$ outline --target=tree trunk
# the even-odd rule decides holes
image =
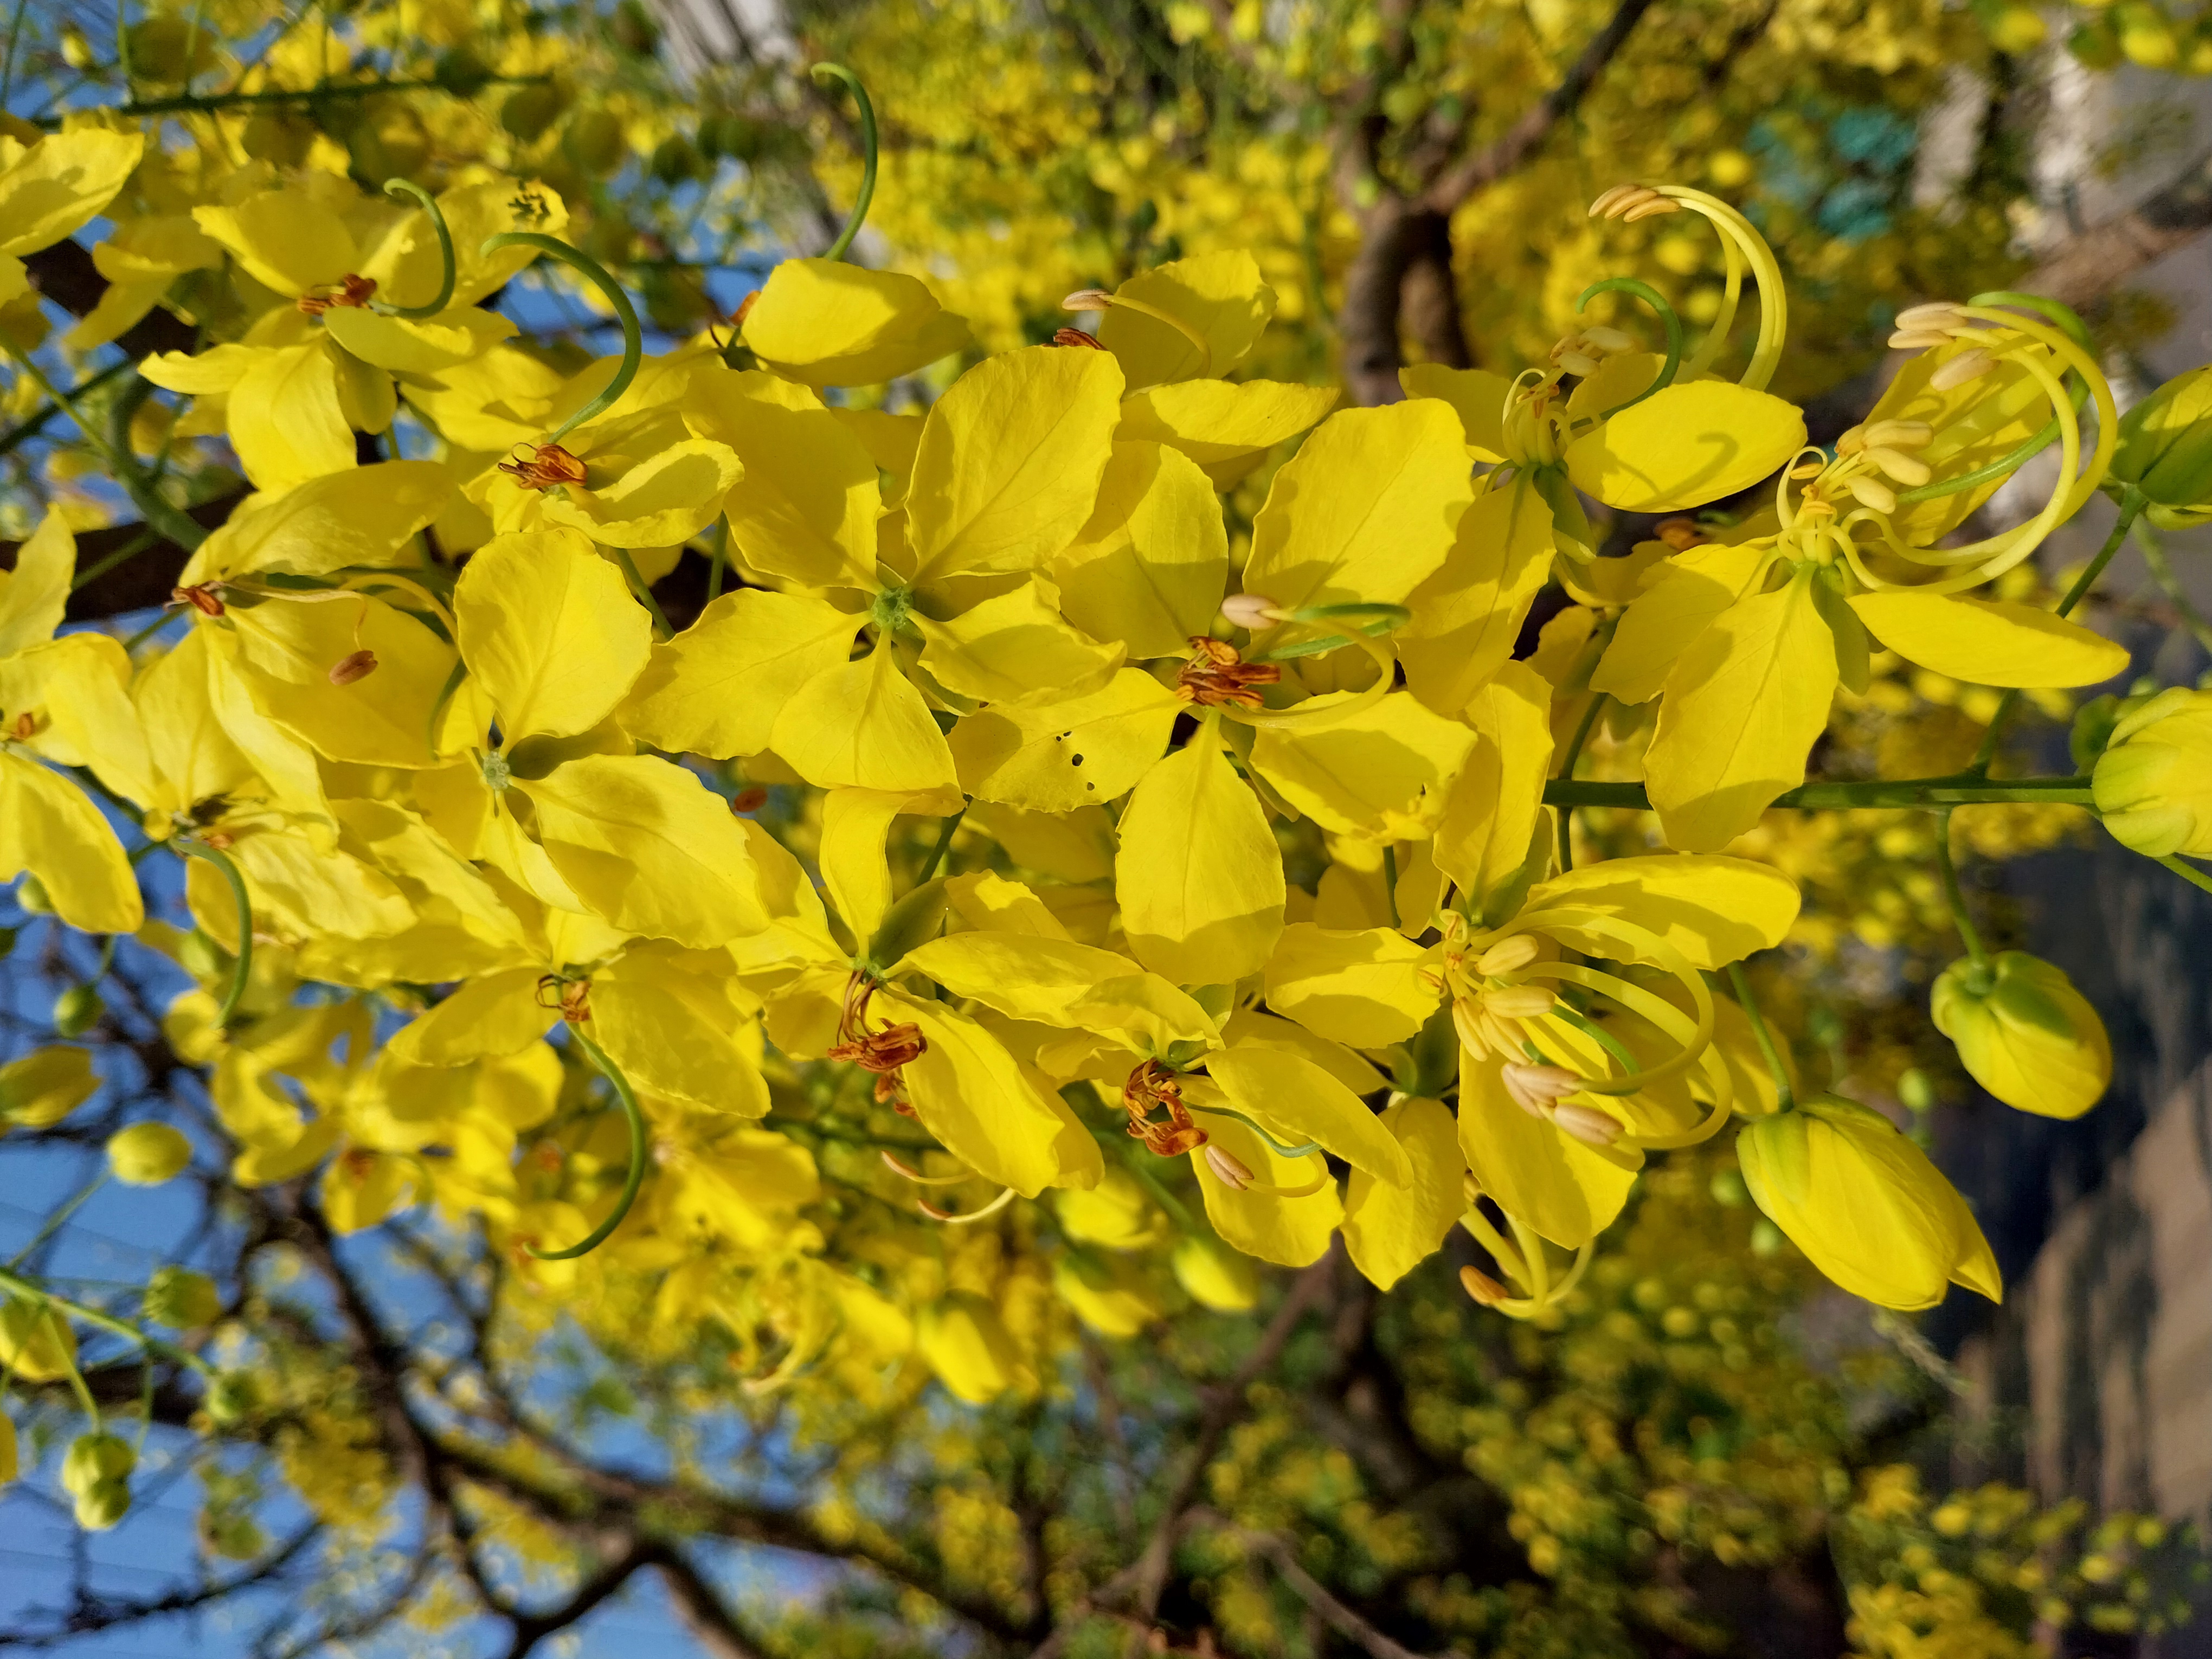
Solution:
[[[1395,402],[1403,397],[1397,374],[1406,362],[1400,337],[1401,327],[1409,327],[1427,358],[1457,368],[1470,366],[1470,357],[1460,319],[1451,266],[1449,222],[1443,215],[1391,194],[1363,212],[1361,246],[1346,274],[1340,323],[1345,378],[1357,403],[1369,407]]]

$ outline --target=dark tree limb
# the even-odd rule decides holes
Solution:
[[[2063,241],[2021,284],[2021,289],[2078,307],[2099,299],[2134,273],[2197,240],[2212,227],[2212,154],[2207,154],[2174,180],[2124,214]]]
[[[23,257],[31,284],[46,298],[80,319],[92,313],[110,285],[95,264],[89,251],[74,240],[66,239]],[[157,305],[147,316],[118,336],[114,343],[134,362],[156,352],[193,350],[198,343],[198,329]]]
[[[760,1650],[749,1638],[716,1589],[682,1553],[672,1547],[657,1551],[651,1560],[666,1586],[677,1619],[708,1659],[763,1659]]]

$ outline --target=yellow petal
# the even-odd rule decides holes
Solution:
[[[919,446],[907,502],[908,532],[919,580],[967,571],[1006,571],[1035,568],[1069,544],[1089,517],[1109,453],[1122,391],[1120,368],[1106,353],[1039,346],[994,356],[962,376],[931,408]]]
[[[1285,1052],[1312,1063],[1356,1096],[1365,1096],[1383,1089],[1386,1080],[1381,1072],[1345,1044],[1318,1035],[1305,1027],[1279,1016],[1247,1007],[1235,1008],[1221,1024],[1221,1045],[1238,1048],[1264,1048]]]
[[[659,642],[617,715],[624,729],[641,742],[668,751],[723,758],[756,754],[769,745],[776,715],[799,686],[847,663],[859,619],[811,596],[747,588],[714,599],[691,626],[672,640]]]
[[[1115,441],[1091,516],[1052,568],[1066,619],[1097,640],[1123,641],[1133,659],[1182,654],[1190,636],[1208,632],[1223,595],[1229,564],[1227,538],[1218,500],[1208,481],[1189,458],[1157,444]]]
[[[518,331],[513,321],[495,313],[458,306],[435,318],[418,320],[385,315],[363,307],[335,307],[324,314],[324,326],[330,337],[356,358],[395,374],[432,374],[470,361]]]
[[[76,545],[68,522],[58,510],[49,508],[31,536],[17,550],[15,568],[0,579],[0,657],[50,641],[63,619],[76,564]]]
[[[971,338],[965,320],[944,311],[925,285],[915,277],[817,258],[787,260],[775,268],[747,315],[742,339],[765,364],[787,377],[814,386],[875,385],[913,372],[968,346]]]
[[[1341,396],[1336,389],[1261,380],[1232,383],[1217,379],[1198,379],[1133,392],[1124,402],[1118,440],[1155,443],[1176,449],[1196,464],[1213,489],[1227,489],[1258,466],[1272,448],[1315,425],[1330,413]]]
[[[315,181],[303,180],[298,184],[257,191],[234,204],[199,206],[192,213],[201,229],[230,252],[254,280],[290,298],[313,287],[337,283],[360,264],[361,250],[332,198],[338,194]]]
[[[1728,382],[1707,380],[1669,386],[1609,419],[1569,446],[1565,459],[1574,487],[1619,509],[1657,514],[1698,506],[1745,489],[1775,473],[1806,441],[1802,413],[1783,399]]]
[[[556,767],[545,778],[514,783],[535,807],[539,842],[555,867],[591,911],[623,930],[708,948],[766,926],[745,837],[723,801],[686,769],[654,757],[588,755]]]
[[[1458,420],[1449,408],[1431,400],[1416,400],[1383,408],[1341,410],[1318,427],[1276,477],[1254,525],[1252,550],[1243,577],[1246,591],[1268,595],[1284,608],[1352,601],[1399,602],[1443,564],[1473,494]]]
[[[1310,1266],[1325,1253],[1343,1212],[1340,1193],[1319,1158],[1285,1158],[1273,1152],[1255,1131],[1236,1120],[1202,1110],[1203,1094],[1194,1089],[1192,1103],[1212,1141],[1249,1169],[1259,1182],[1295,1189],[1322,1178],[1318,1192],[1295,1198],[1231,1188],[1221,1182],[1206,1162],[1203,1147],[1189,1155],[1209,1221],[1224,1243],[1247,1255],[1285,1267]]]
[[[792,695],[774,723],[772,740],[776,753],[807,781],[824,788],[856,787],[907,793],[949,789],[957,784],[952,755],[921,694],[901,672],[895,648],[887,635],[870,653],[814,677]]]
[[[1849,599],[1850,607],[1884,647],[1920,665],[1968,684],[2002,687],[2067,688],[2094,684],[2125,672],[2130,659],[2126,647],[2041,607],[2014,602],[1907,592],[1869,592]]]
[[[919,662],[941,687],[959,696],[991,702],[1080,697],[1101,690],[1120,667],[1125,652],[1120,644],[1103,644],[1073,628],[1044,598],[1038,583],[1033,580],[964,608],[946,622],[936,622],[917,612],[912,617],[926,643]]]
[[[1177,715],[1187,708],[1148,673],[1123,668],[1099,691],[1063,702],[985,709],[958,722],[948,738],[963,788],[976,798],[1040,812],[1065,812],[1116,798],[1139,782],[1159,759]]]
[[[1413,1172],[1405,1150],[1357,1095],[1319,1066],[1297,1054],[1270,1047],[1239,1045],[1207,1057],[1205,1068],[1230,1104],[1258,1121],[1275,1139],[1289,1146],[1316,1141],[1328,1152],[1394,1187],[1409,1186]]]
[[[767,1085],[753,1060],[728,1033],[732,1024],[727,1006],[699,994],[684,975],[655,972],[652,960],[625,958],[592,977],[589,1030],[637,1091],[705,1110],[754,1119],[767,1115],[770,1103]]]
[[[824,797],[817,861],[830,902],[856,939],[865,942],[872,939],[891,902],[891,877],[885,853],[885,836],[897,814],[957,810],[957,799],[930,793],[920,795],[857,788],[830,789]]]
[[[1413,1179],[1401,1188],[1382,1184],[1364,1170],[1354,1170],[1346,1185],[1342,1226],[1347,1249],[1354,1265],[1374,1284],[1386,1291],[1441,1246],[1466,1206],[1462,1178],[1465,1168],[1452,1113],[1437,1101],[1413,1098],[1400,1100],[1383,1112],[1382,1121],[1405,1149]]]
[[[1419,971],[1431,953],[1392,928],[1340,930],[1297,922],[1285,927],[1265,969],[1267,1006],[1324,1037],[1365,1048],[1386,1047],[1413,1036],[1437,1006],[1439,993]]]
[[[234,659],[246,674],[258,708],[327,758],[369,765],[420,769],[435,763],[430,745],[430,715],[458,659],[453,650],[415,617],[362,594],[327,601],[273,600],[231,612],[240,647]],[[373,652],[377,665],[370,674],[343,686],[331,684],[330,670],[361,648]]]
[[[1477,498],[1461,520],[1455,539],[1442,567],[1415,588],[1407,600],[1413,618],[1395,635],[1409,689],[1439,714],[1458,714],[1476,690],[1509,659],[1531,604],[1554,565],[1551,511],[1540,495],[1523,479]]]
[[[1466,713],[1476,738],[1447,794],[1431,850],[1436,863],[1464,892],[1483,902],[1481,914],[1500,921],[1514,904],[1516,878],[1527,870],[1532,843],[1545,825],[1542,792],[1553,750],[1549,717],[1551,687],[1527,664],[1508,662],[1476,693]]]
[[[1776,868],[1740,859],[1710,854],[1640,856],[1605,860],[1546,880],[1529,889],[1524,909],[1577,907],[1621,920],[1653,933],[1693,967],[1711,971],[1784,941],[1802,902],[1797,884]],[[1545,930],[1592,953],[1626,960],[1653,959],[1622,954],[1632,947],[1617,939],[1604,946],[1596,934],[1576,935],[1571,922]]]
[[[1630,603],[1605,653],[1589,678],[1591,689],[1629,703],[1641,703],[1657,695],[1676,661],[1699,641],[1707,629],[1741,599],[1773,557],[1772,548],[1714,544],[1691,550],[1656,569],[1647,588]]]
[[[1333,720],[1324,714],[1340,693],[1310,700],[1301,707],[1309,717],[1296,727],[1267,727],[1257,732],[1249,763],[1285,800],[1328,830],[1378,840],[1414,839],[1425,836],[1443,808],[1442,787],[1459,769],[1473,736],[1464,725],[1441,717],[1412,696],[1395,692]]]
[[[263,491],[279,491],[317,477],[350,469],[356,465],[356,447],[340,407],[337,368],[321,340],[306,344],[263,351],[231,390],[228,404],[229,433],[247,478]]]
[[[15,755],[0,755],[0,881],[10,880],[27,868],[45,884],[56,915],[67,924],[88,933],[133,933],[145,921],[134,871],[106,819],[76,786],[45,768]]]
[[[422,461],[398,461],[350,469],[308,483],[276,497],[258,497],[208,538],[179,578],[185,586],[252,573],[281,572],[325,575],[351,566],[391,565],[400,548],[441,512],[453,493],[450,477],[441,465]]]
[[[1241,249],[1200,255],[1163,264],[1125,282],[1115,292],[1178,319],[1206,342],[1205,348],[1170,325],[1126,307],[1109,307],[1101,320],[1097,338],[1119,359],[1132,387],[1224,374],[1249,351],[1274,312],[1276,298],[1251,254]]]
[[[144,148],[144,135],[89,126],[47,136],[18,152],[0,179],[0,255],[22,255],[46,247],[75,232],[108,206],[137,167]]]
[[[667,546],[684,542],[710,524],[721,512],[723,498],[744,471],[736,456],[726,445],[694,438],[659,450],[625,469],[602,488],[545,494],[540,503],[544,522],[582,532],[599,544],[629,549]]]
[[[1520,1108],[1504,1091],[1497,1058],[1474,1060],[1462,1053],[1458,1126],[1461,1149],[1481,1190],[1540,1236],[1565,1249],[1577,1249],[1604,1231],[1620,1214],[1637,1175]]]
[[[878,519],[883,506],[876,460],[840,417],[854,411],[825,410],[811,394],[758,371],[702,377],[685,410],[692,429],[730,446],[746,463],[725,503],[734,546],[751,568],[810,586],[874,587]]]
[[[1408,398],[1435,398],[1447,402],[1459,416],[1469,456],[1478,461],[1494,464],[1504,460],[1504,414],[1513,392],[1513,381],[1494,372],[1477,369],[1455,369],[1432,363],[1409,366],[1400,371],[1400,382]]]
[[[1803,781],[1805,757],[1826,725],[1837,683],[1833,637],[1813,601],[1813,574],[1806,569],[1778,590],[1745,599],[1726,611],[1681,658],[1668,678],[1656,734],[1645,759],[1647,786],[1668,843],[1684,852],[1714,851],[1752,827],[1776,796]]]
[[[1158,763],[1138,784],[1120,821],[1115,884],[1131,951],[1145,966],[1181,985],[1229,984],[1261,969],[1281,929],[1285,891],[1280,854],[1260,804],[1206,732]]]
[[[1097,1157],[1095,1142],[1056,1098],[1049,1099],[1035,1086],[1007,1051],[976,1022],[944,1005],[888,990],[878,993],[871,1004],[871,1021],[915,1024],[927,1044],[923,1054],[901,1070],[908,1097],[923,1126],[956,1157],[987,1178],[1030,1197],[1061,1181],[1064,1172]]]
[[[540,532],[498,537],[472,555],[456,585],[453,601],[460,652],[473,678],[496,706],[503,738],[509,745],[527,735],[562,736],[584,732],[606,717],[644,669],[651,651],[651,624],[629,591],[622,573],[574,532]]]

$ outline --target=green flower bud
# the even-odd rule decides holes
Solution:
[[[595,177],[611,174],[619,167],[628,149],[620,120],[608,111],[587,109],[577,114],[570,122],[562,141],[564,153],[582,171]]]
[[[10,1370],[16,1377],[33,1383],[57,1382],[72,1374],[77,1346],[73,1331],[63,1316],[50,1307],[20,1298],[0,1304],[0,1370]]]
[[[2008,951],[1981,964],[1962,958],[1945,969],[1933,986],[1931,1006],[1935,1024],[1955,1043],[1965,1069],[1991,1095],[2020,1110],[2067,1120],[2082,1115],[2100,1099],[2110,1083],[2112,1062],[2109,1039],[2094,1010],[2057,966],[2022,952]]]
[[[1964,1200],[1917,1146],[1877,1112],[1838,1096],[1820,1096],[1804,1102],[1800,1109],[1756,1120],[1740,1133],[1735,1147],[1744,1181],[1757,1205],[1820,1269],[1843,1289],[1879,1305],[1908,1310],[1934,1306],[1953,1281],[1999,1300],[2002,1289],[1993,1255]]]
[[[18,907],[28,914],[41,915],[52,914],[52,903],[44,883],[35,874],[26,874],[16,888],[15,899]]]
[[[189,1329],[210,1325],[222,1315],[222,1300],[216,1285],[207,1275],[174,1265],[160,1267],[149,1279],[142,1303],[143,1316],[154,1322],[178,1329]]]
[[[2092,775],[2094,799],[2106,830],[2120,842],[2147,856],[2212,856],[2212,692],[2172,687],[2120,718]]]
[[[111,1136],[106,1145],[107,1161],[115,1177],[131,1186],[160,1186],[182,1171],[191,1161],[191,1144],[180,1132],[166,1124],[146,1122],[131,1125]]]
[[[2154,525],[2166,528],[2183,527],[2212,520],[2212,364],[2189,371],[2164,384],[2135,405],[2122,420],[2110,477],[2137,489],[2152,503],[2145,514]]]
[[[249,1374],[234,1372],[219,1375],[208,1387],[203,1403],[210,1419],[219,1427],[234,1427],[252,1415],[260,1406],[259,1388]]]
[[[89,1052],[65,1045],[48,1045],[0,1066],[0,1122],[16,1127],[43,1129],[58,1122],[91,1095],[100,1081],[92,1070]]]
[[[53,1007],[52,1022],[57,1033],[64,1037],[76,1037],[91,1029],[105,1012],[104,1004],[92,986],[79,984],[68,987],[58,996]]]
[[[551,83],[526,85],[513,91],[501,103],[499,118],[501,126],[512,136],[526,144],[538,138],[561,114],[566,101],[560,91]]]
[[[1178,1243],[1171,1257],[1171,1267],[1181,1286],[1199,1304],[1215,1311],[1246,1312],[1257,1304],[1259,1286],[1256,1273],[1249,1259],[1212,1237],[1189,1235]]]
[[[135,1467],[135,1454],[127,1440],[106,1432],[89,1432],[76,1437],[67,1450],[61,1472],[61,1484],[67,1492],[80,1497],[101,1483],[125,1481]]]
[[[943,878],[938,878],[915,888],[888,908],[867,947],[867,961],[887,971],[918,945],[935,937],[942,926],[947,904]]]
[[[118,1524],[128,1512],[131,1500],[127,1482],[122,1480],[101,1481],[76,1495],[73,1511],[78,1525],[86,1531],[104,1531]]]

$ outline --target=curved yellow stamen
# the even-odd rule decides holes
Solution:
[[[1778,365],[1786,331],[1788,299],[1777,259],[1761,236],[1741,213],[1722,200],[1700,191],[1677,185],[1657,185],[1655,191],[1706,218],[1720,233],[1729,262],[1729,285],[1722,308],[1706,337],[1678,375],[1678,383],[1688,381],[1708,371],[1726,345],[1732,328],[1741,282],[1738,257],[1747,260],[1757,283],[1760,306],[1759,326],[1751,360],[1738,383],[1752,390],[1765,390]]]
[[[1348,637],[1348,643],[1366,652],[1377,664],[1379,672],[1376,681],[1346,702],[1316,709],[1304,705],[1284,710],[1252,710],[1223,703],[1214,711],[1225,717],[1255,727],[1275,729],[1323,726],[1346,720],[1375,706],[1394,686],[1397,659],[1387,640],[1353,631]]]

